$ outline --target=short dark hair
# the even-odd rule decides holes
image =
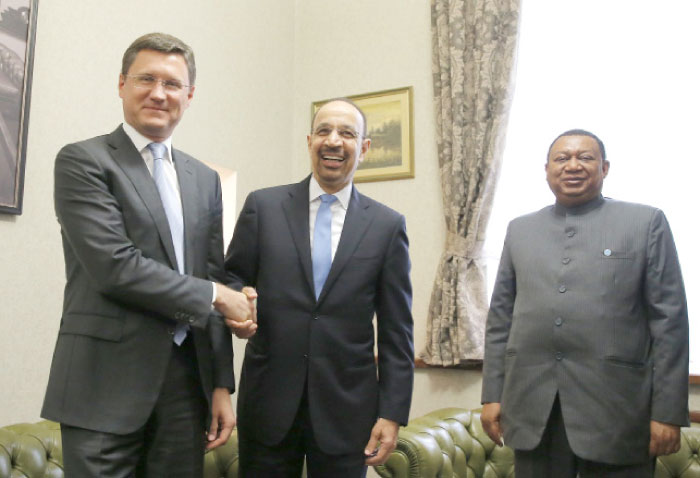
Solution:
[[[182,55],[187,65],[189,80],[188,78],[189,85],[195,85],[196,69],[193,50],[189,46],[179,39],[169,34],[155,32],[143,35],[135,40],[127,49],[124,53],[122,61],[122,75],[126,75],[129,69],[133,63],[138,53],[143,50],[152,50],[164,53],[173,53]]]
[[[336,102],[343,102],[348,104],[355,108],[360,114],[362,119],[363,125],[361,133],[363,138],[367,137],[367,122],[365,114],[359,107],[358,105],[348,98],[344,97],[338,97],[327,100],[323,103],[314,114],[311,121],[311,133],[313,133],[313,126],[316,117],[318,113],[322,107],[329,103]]]
[[[563,132],[555,138],[550,145],[547,154],[547,161],[549,160],[549,156],[552,148],[556,141],[561,138],[567,136],[587,136],[593,138],[597,142],[601,155],[603,161],[606,161],[606,153],[604,145],[602,141],[599,137],[592,133],[586,130],[580,129],[573,129]]]

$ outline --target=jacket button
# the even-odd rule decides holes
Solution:
[[[556,352],[555,357],[557,361],[561,361],[563,358],[563,353],[561,352]]]
[[[560,293],[563,293],[567,291],[566,286],[562,285],[558,289]]]
[[[557,317],[555,320],[555,324],[558,326],[561,326],[563,322],[562,318],[561,317]]]

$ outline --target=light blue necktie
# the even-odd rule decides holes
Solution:
[[[168,180],[166,176],[163,163],[166,151],[166,146],[161,143],[149,143],[148,147],[152,154],[154,159],[153,166],[153,178],[159,192],[161,199],[168,221],[176,257],[178,270],[180,274],[184,274],[184,227],[180,199],[176,189]],[[177,345],[181,345],[185,338],[189,329],[189,325],[178,322],[175,329],[173,340]]]
[[[330,206],[337,198],[334,195],[324,194],[320,196],[321,202],[315,221],[312,257],[313,273],[315,292],[317,300],[320,295],[330,270],[332,262],[331,245],[331,224],[332,216]]]

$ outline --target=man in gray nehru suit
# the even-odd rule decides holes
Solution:
[[[41,416],[61,423],[65,476],[71,478],[102,477],[202,477],[203,451],[226,442],[235,423],[230,397],[234,387],[231,334],[214,308],[229,319],[250,321],[254,315],[253,292],[248,296],[221,285],[223,259],[221,186],[217,173],[190,156],[172,147],[173,132],[193,98],[195,77],[194,55],[190,47],[171,35],[156,33],[138,37],[124,53],[118,91],[122,100],[124,123],[111,133],[65,146],[58,154],[55,165],[55,209],[61,229],[67,277],[62,317]]]
[[[493,441],[514,448],[516,478],[579,477],[651,478],[656,457],[677,451],[680,446],[680,426],[688,425],[688,315],[681,272],[671,231],[663,212],[653,207],[607,199],[600,194],[609,169],[603,143],[593,133],[574,129],[557,137],[550,147],[545,168],[548,183],[556,198],[554,205],[511,221],[507,233],[487,321],[482,400],[482,425]]]

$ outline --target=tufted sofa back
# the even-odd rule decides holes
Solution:
[[[64,478],[62,463],[62,454],[60,428],[58,423],[47,421],[43,421],[33,424],[18,424],[0,428],[0,478]],[[235,429],[233,434],[226,444],[205,454],[205,460],[203,478],[238,478],[238,441]]]
[[[479,409],[471,410],[460,408],[444,408],[410,421],[408,425],[400,430],[397,448],[384,466],[374,467],[379,475],[385,478],[514,478],[513,451],[506,447],[498,447],[490,440],[481,427]],[[700,478],[700,428],[683,428],[682,433],[681,450],[673,455],[662,457],[657,461],[655,478]]]

